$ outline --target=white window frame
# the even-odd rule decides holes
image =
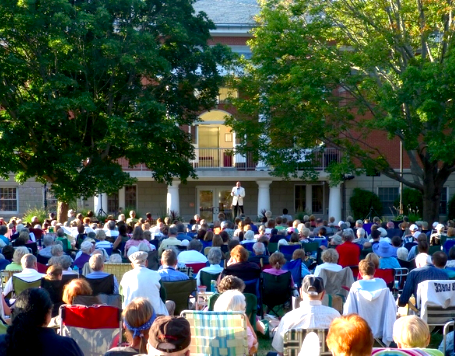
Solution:
[[[5,214],[18,214],[19,212],[19,191],[17,186],[2,186],[0,187],[3,191],[3,189],[14,189],[16,194],[16,211],[2,211],[0,207],[0,213]]]

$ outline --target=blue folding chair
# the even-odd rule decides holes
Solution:
[[[300,288],[302,279],[301,273],[302,263],[300,259],[295,260],[291,261],[285,263],[282,267],[282,269],[291,272],[291,274],[295,284],[296,284],[297,288]]]
[[[281,245],[279,248],[279,252],[281,252],[283,254],[287,261],[290,261],[292,258],[293,252],[298,249],[302,249],[302,245],[300,243],[296,245]]]
[[[250,252],[254,253],[253,252],[253,245],[257,242],[250,242],[242,244],[243,247]]]

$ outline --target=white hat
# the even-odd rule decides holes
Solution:
[[[439,222],[436,226],[436,228],[435,228],[437,231],[443,229],[444,227],[444,225],[440,223]]]
[[[437,228],[435,227],[440,223],[438,222],[433,222],[432,227],[433,229]]]
[[[338,222],[338,227],[342,227],[340,226],[346,223],[345,222],[341,220]]]
[[[418,231],[418,226],[415,224],[411,224],[409,228],[410,231]]]
[[[139,251],[139,248],[136,246],[132,246],[128,249],[127,256],[127,257],[131,257],[129,256],[134,253]]]
[[[185,239],[181,241],[181,245],[184,246],[188,246],[189,244],[189,240]]]
[[[133,264],[137,264],[138,265],[142,264],[146,261],[148,257],[148,253],[143,251],[136,251],[129,256],[129,259]]]
[[[248,230],[248,232],[247,230],[245,234],[244,232],[244,237],[242,237],[246,240],[250,240],[254,239],[254,232],[252,230]]]
[[[385,237],[387,236],[387,232],[383,227],[379,227],[378,230],[380,233],[381,237]]]

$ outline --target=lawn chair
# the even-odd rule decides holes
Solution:
[[[51,299],[53,303],[52,317],[58,316],[60,306],[64,304],[62,300],[64,283],[62,280],[50,280],[43,278],[41,280],[41,287],[47,290],[50,295]]]
[[[284,349],[283,356],[298,356],[305,338],[308,333],[312,332],[316,333],[319,339],[319,348],[320,346],[319,355],[321,356],[328,355],[332,355],[332,354],[328,347],[326,342],[326,338],[328,333],[328,329],[290,329],[285,333],[284,338]]]
[[[326,293],[332,295],[339,295],[345,298],[348,296],[349,290],[354,282],[353,273],[350,267],[346,267],[341,270],[337,272],[325,269],[321,269],[319,275],[323,280]]]
[[[13,276],[12,279],[13,289],[16,299],[25,289],[32,288],[37,288],[41,286],[41,278],[37,280],[30,282],[25,281],[20,278],[16,276]]]
[[[379,278],[384,280],[386,283],[387,287],[391,290],[393,289],[394,284],[395,270],[393,269],[376,269],[374,276],[375,278]]]
[[[302,276],[301,277],[302,269],[302,263],[301,259],[297,259],[289,262],[287,262],[283,265],[281,269],[286,270],[288,270],[291,274],[295,284],[296,284],[297,288],[301,288]]]
[[[3,270],[0,272],[1,278],[1,282],[2,290],[8,281],[14,274],[22,272],[22,270],[12,270],[14,271],[7,270]]]
[[[247,356],[249,352],[248,348],[246,315],[242,312],[231,312],[193,311],[185,310],[180,315],[189,321],[191,330],[191,340],[190,351],[191,355],[208,356]]]
[[[189,296],[194,292],[196,292],[196,279],[190,279],[188,280],[168,282],[162,281],[161,283],[164,288],[166,292],[166,299],[174,301],[176,305],[175,313],[180,313],[181,311],[189,309]]]
[[[394,271],[394,290],[399,296],[402,292],[407,278],[408,273],[409,275],[409,270],[406,268],[395,268]]]
[[[443,326],[449,321],[455,319],[455,280],[430,280],[419,283],[417,290],[417,314],[420,312],[420,316],[430,327]],[[411,305],[411,309],[415,312],[415,308]]]
[[[210,273],[203,271],[201,271],[200,274],[200,279],[201,285],[205,286],[207,287],[207,291],[210,291],[211,287],[211,281],[214,280],[218,281],[217,280],[220,275],[220,273]]]
[[[257,242],[247,242],[249,243],[245,243],[241,245],[247,250],[252,253],[254,253],[253,249],[253,245]]]
[[[283,245],[279,247],[279,252],[283,253],[285,259],[289,261],[292,260],[292,256],[294,251],[298,249],[302,249],[302,245],[300,244],[296,244],[298,245]]]
[[[118,283],[120,283],[124,274],[130,270],[132,269],[132,267],[130,263],[106,263],[105,262],[103,271],[114,275],[118,281]]]
[[[197,274],[199,270],[206,267],[206,262],[204,263],[198,263],[186,264],[186,267],[191,268],[192,268],[193,273]]]
[[[253,328],[255,328],[256,324],[257,306],[257,297],[252,294],[248,293],[242,293],[245,297],[246,303],[246,313]],[[213,295],[208,298],[208,311],[214,311],[214,307],[215,303],[220,295],[219,293],[214,293]]]
[[[113,294],[114,290],[114,276],[115,275],[111,274],[107,276],[106,277],[94,279],[85,277],[87,278],[86,279],[89,284],[91,288],[93,293],[91,293],[95,296],[99,294]]]
[[[443,328],[443,353],[446,357],[446,345],[447,347],[446,340],[447,335],[450,331],[450,328],[453,327],[454,332],[455,330],[455,320],[454,320],[445,324],[445,325]],[[454,340],[455,343],[455,338]],[[453,336],[455,337],[455,335]]]
[[[274,309],[276,306],[283,305],[291,300],[291,276],[290,272],[284,273],[280,275],[275,275],[264,272],[262,272],[261,287],[261,292],[262,304],[267,305],[267,312],[272,311],[277,317],[281,317]],[[262,309],[262,320],[263,318],[263,307]]]
[[[79,295],[74,298],[72,304],[77,305],[82,305],[87,306],[98,305],[102,304],[112,306],[117,308],[122,309],[122,299],[121,295],[115,294],[105,295],[107,294],[99,294],[96,296],[83,296]]]
[[[116,336],[121,335],[122,331],[122,324],[121,309],[110,306],[102,305],[85,306],[77,305],[62,305],[60,308],[60,315],[61,319],[60,330],[61,335],[73,338],[78,344],[85,356],[99,356],[103,355],[111,348]]]

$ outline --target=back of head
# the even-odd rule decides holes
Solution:
[[[38,340],[37,328],[47,325],[47,317],[52,309],[53,304],[48,292],[44,289],[40,288],[28,288],[22,292],[17,298],[15,302],[15,308],[13,312],[12,324],[8,327],[5,342],[7,355],[37,355],[37,349],[41,344]]]
[[[100,254],[93,254],[89,260],[89,264],[90,268],[94,271],[101,271],[103,268],[104,264],[104,260],[102,255]]]
[[[126,330],[125,334],[129,343],[132,343],[135,337],[140,337],[141,339],[139,351],[140,354],[146,354],[146,349],[147,341],[145,338],[148,334],[150,328],[156,318],[156,315],[152,306],[149,300],[145,298],[140,297],[132,300],[125,308],[122,313]]]
[[[214,247],[209,250],[207,257],[210,264],[218,264],[221,262],[222,258],[222,252],[220,248],[218,247]]]
[[[116,226],[116,224],[114,220],[110,220],[108,223],[108,229],[110,230],[114,230]]]
[[[31,254],[25,254],[21,259],[21,265],[24,270],[26,268],[33,269],[35,268],[37,264],[37,260],[35,256]]]
[[[334,263],[336,264],[338,262],[339,256],[338,252],[334,249],[331,248],[324,251],[323,250],[322,257],[322,261],[326,263]]]
[[[66,285],[65,285],[63,294],[62,299],[64,303],[68,304],[72,304],[75,297],[79,295],[86,296],[92,295],[92,290],[89,284],[85,279],[80,278],[78,279],[74,279]]]
[[[148,340],[148,354],[154,356],[160,356],[167,355],[178,356],[189,355],[189,348],[191,341],[191,335],[190,324],[185,318],[181,317],[160,316],[155,320],[150,329]]]
[[[171,225],[168,232],[170,236],[176,236],[178,233],[178,229],[176,225]]]
[[[96,236],[94,237],[98,240],[102,241],[106,239],[106,234],[104,230],[103,229],[99,229],[95,231]]]
[[[198,240],[196,239],[194,239],[190,241],[188,247],[189,250],[195,250],[199,252],[201,252],[202,248],[203,248],[203,244]]]
[[[57,229],[56,233],[57,237],[60,237],[61,238],[65,236],[65,232],[63,228],[58,228],[60,229]]]
[[[45,247],[48,247],[52,245],[54,241],[54,239],[51,235],[47,234],[43,237],[43,243]]]
[[[372,239],[375,240],[379,239],[381,234],[379,230],[377,229],[376,229],[372,231],[371,234]]]
[[[395,321],[393,328],[393,340],[397,343],[398,347],[405,348],[425,348],[429,345],[430,335],[429,329],[427,324],[424,320],[417,316],[413,315],[406,316],[401,317]]]
[[[178,233],[184,233],[185,231],[185,227],[183,223],[180,223],[176,224],[176,226]]]
[[[428,241],[426,236],[425,235],[425,234],[422,234],[418,237],[420,237],[423,235],[425,236],[425,238],[420,238],[418,240],[418,252],[421,253],[428,253],[429,247],[429,241]]]
[[[391,240],[393,246],[398,248],[399,247],[402,245],[402,241],[401,237],[397,236],[393,236]]]
[[[351,314],[334,319],[331,324],[329,330],[326,340],[328,346],[334,356],[371,356],[373,344],[373,335],[371,329],[366,321],[361,317],[356,314]]]
[[[231,257],[235,258],[238,262],[245,262],[248,260],[249,256],[249,252],[241,245],[237,245],[236,247],[232,249],[230,253]]]
[[[143,238],[143,231],[141,227],[142,226],[136,226],[133,231],[132,235],[132,239],[137,240],[142,240]]]
[[[445,252],[441,251],[436,251],[438,252],[433,253],[432,258],[432,262],[436,267],[440,268],[444,268],[446,264],[447,260],[447,256]]]
[[[342,231],[342,237],[343,241],[348,242],[353,240],[354,238],[354,232],[352,229],[348,228],[347,228]]]
[[[16,248],[15,247],[13,257],[12,259],[14,263],[21,264],[21,260],[24,255],[29,254],[29,252],[28,248],[24,246],[21,246]]]
[[[92,248],[92,242],[88,240],[86,240],[81,243],[81,250],[83,253],[90,254],[90,252]]]
[[[109,263],[114,263],[114,264],[118,263],[122,263],[122,258],[120,254],[116,253],[112,254],[109,258]]]
[[[286,260],[282,252],[274,252],[269,258],[269,263],[273,268],[280,269],[286,262]]]
[[[252,248],[256,255],[257,254],[264,254],[265,252],[265,245],[261,242],[255,242]]]
[[[138,250],[141,251],[149,252],[150,250],[150,248],[148,244],[144,242],[141,242],[138,246]]]
[[[59,265],[52,265],[48,267],[46,271],[46,276],[45,278],[49,280],[59,280],[59,278],[62,274],[62,267]]]
[[[219,293],[222,293],[228,290],[238,290],[241,292],[243,292],[245,288],[245,284],[244,281],[237,277],[232,275],[228,275],[224,277],[223,277],[217,287]]]
[[[362,276],[367,275],[371,276],[374,275],[376,269],[374,263],[366,259],[359,261],[359,270]]]
[[[233,290],[228,290],[221,294],[216,301],[214,307],[214,311],[222,311],[220,312],[229,311],[246,311],[246,302],[245,297],[239,290],[235,290],[231,289]]]
[[[368,253],[364,260],[366,260],[374,264],[375,269],[378,269],[380,264],[379,258],[377,254],[373,252],[372,253]]]
[[[176,252],[172,249],[168,249],[164,251],[163,251],[161,259],[162,259],[162,264],[168,266],[172,267],[176,265],[177,263],[177,257]]]

